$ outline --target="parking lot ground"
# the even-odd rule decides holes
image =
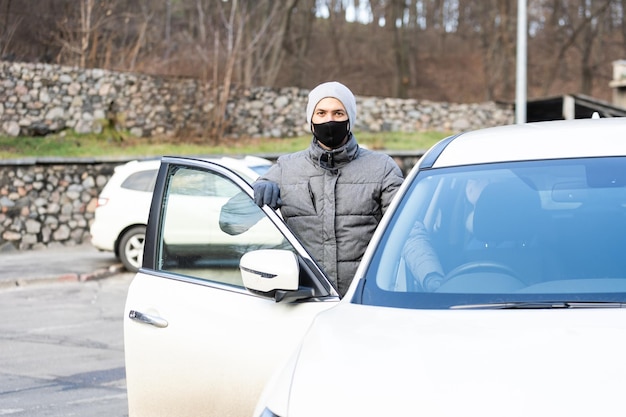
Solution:
[[[20,251],[16,249],[7,249],[0,251],[0,287],[19,286],[39,282],[68,281],[85,281],[102,278],[124,271],[122,264],[116,259],[113,253],[99,251],[89,244],[83,244],[74,246],[56,246],[44,249]]]

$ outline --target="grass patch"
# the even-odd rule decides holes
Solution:
[[[198,140],[188,141],[179,138],[174,139],[140,138],[126,137],[122,142],[103,135],[90,134],[84,135],[65,134],[42,137],[10,137],[0,136],[0,159],[18,159],[28,157],[144,157],[166,155],[244,155],[289,153],[307,148],[311,140],[310,136],[292,138],[226,139],[218,144],[202,143]],[[425,150],[450,133],[440,132],[406,133],[394,132],[382,133],[356,133],[358,142],[371,149],[384,150]]]

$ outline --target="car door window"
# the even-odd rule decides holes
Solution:
[[[127,189],[135,191],[139,191],[152,192],[154,188],[157,174],[156,168],[151,170],[146,170],[137,172],[132,174],[121,184],[121,188]]]
[[[190,277],[239,287],[243,287],[239,266],[239,260],[243,254],[252,250],[278,248],[295,251],[280,232],[263,213],[253,200],[228,179],[215,172],[209,172],[189,167],[173,167],[166,186],[163,200],[159,239],[158,269]]]

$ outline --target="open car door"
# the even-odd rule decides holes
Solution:
[[[167,415],[196,417],[202,415],[225,416],[250,416],[259,396],[271,374],[293,351],[316,314],[339,302],[336,290],[299,242],[290,232],[277,213],[265,206],[262,210],[254,204],[251,186],[238,175],[219,165],[205,161],[186,158],[163,157],[157,180],[146,235],[143,264],[130,285],[124,313],[124,339],[129,417]]]

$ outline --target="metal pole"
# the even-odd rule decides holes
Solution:
[[[515,118],[517,124],[526,123],[526,110],[527,100],[526,96],[527,84],[526,78],[527,56],[527,11],[526,0],[518,0],[517,40],[516,79],[516,95]]]

